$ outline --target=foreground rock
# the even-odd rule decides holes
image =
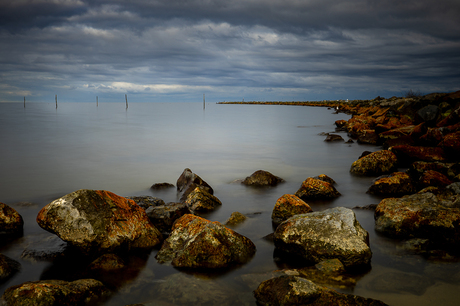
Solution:
[[[315,212],[304,214],[294,216],[279,225],[274,234],[274,240],[276,248],[281,251],[290,254],[303,258],[307,262],[317,263],[327,259],[339,259],[346,268],[351,267],[369,264],[372,256],[369,246],[369,235],[367,231],[363,229],[357,220],[354,213],[351,209],[339,207],[319,212]]]
[[[285,181],[281,178],[276,176],[267,171],[261,170],[255,171],[252,175],[245,178],[242,183],[245,185],[250,186],[260,187],[267,186],[275,186],[279,183],[283,182]]]
[[[63,240],[80,250],[83,254],[98,253],[107,253],[120,250],[143,249],[149,249],[162,242],[162,235],[152,224],[144,210],[133,202],[108,191],[100,190],[78,190],[56,200],[42,208],[37,217],[37,223],[44,229],[59,236]]]
[[[304,200],[315,199],[322,199],[335,198],[341,195],[332,184],[328,181],[320,179],[313,178],[309,177],[304,181],[299,189],[295,194],[298,197]]]
[[[455,184],[454,186],[441,192],[435,188],[429,188],[436,193],[427,192],[406,196],[399,198],[391,198],[383,199],[378,205],[375,211],[375,230],[389,236],[401,239],[421,238],[429,240],[432,247],[437,247],[451,249],[458,252],[460,245],[460,194],[456,191]]]
[[[250,260],[255,253],[256,248],[252,241],[217,222],[212,222],[197,216],[189,214],[183,216],[174,223],[171,234],[165,241],[162,246],[156,257],[160,263],[166,263],[170,262],[174,267],[195,268],[224,268],[231,265],[244,263]]]
[[[0,283],[10,278],[11,277],[20,270],[20,263],[2,254],[0,254]]]
[[[128,196],[130,197],[126,197],[126,198],[134,201],[137,205],[141,207],[145,210],[149,208],[149,207],[153,207],[163,205],[165,205],[165,202],[161,199],[156,197],[148,196]]]
[[[186,168],[180,176],[176,182],[177,192],[178,199],[182,202],[184,202],[189,194],[197,187],[200,187],[205,190],[212,195],[214,193],[212,187],[200,177],[196,174],[192,172],[189,168]]]
[[[301,277],[285,275],[273,278],[262,282],[254,292],[254,295],[259,305],[344,305],[387,305],[380,301],[361,297],[353,295],[339,293],[326,287],[319,286],[307,279]]]
[[[379,176],[383,174],[389,173],[396,170],[397,164],[397,159],[396,155],[391,152],[387,150],[379,150],[381,151],[374,152],[363,157],[362,157],[354,162],[351,167],[350,172],[357,175],[374,176]]]
[[[286,194],[278,199],[273,210],[271,218],[273,223],[277,225],[291,217],[298,214],[302,214],[312,212],[311,207],[305,202],[295,195],[290,194]]]
[[[368,193],[381,196],[388,196],[386,197],[395,196],[400,196],[414,193],[416,190],[415,186],[410,177],[407,173],[401,172],[395,172],[387,176],[377,178],[373,183],[368,190]]]
[[[221,201],[216,197],[210,193],[205,189],[201,187],[197,187],[188,194],[184,202],[188,208],[192,213],[197,213],[208,212],[213,210],[222,205]]]
[[[11,287],[5,290],[2,299],[8,306],[38,305],[57,306],[94,305],[108,298],[110,292],[101,282],[93,279],[81,279],[71,282],[56,280],[45,280],[25,283]]]
[[[11,239],[9,238],[16,237],[22,235],[23,231],[23,225],[24,223],[22,217],[16,210],[5,204],[0,202],[0,240]]]

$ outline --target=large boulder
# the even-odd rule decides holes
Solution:
[[[278,177],[267,171],[261,170],[257,170],[259,171],[256,171],[251,175],[245,178],[242,183],[245,185],[250,186],[260,187],[267,186],[275,186],[279,183],[284,182],[283,178]]]
[[[275,204],[271,217],[274,224],[277,225],[291,217],[298,214],[302,214],[312,212],[311,207],[305,202],[301,199],[295,195],[289,194],[285,194],[279,198]]]
[[[71,282],[60,280],[45,280],[29,282],[14,286],[6,289],[1,299],[9,306],[37,305],[38,306],[56,306],[95,305],[109,297],[110,291],[104,286],[102,282],[92,279],[81,279]]]
[[[84,189],[73,192],[54,201],[42,208],[37,217],[37,223],[44,229],[59,236],[63,240],[78,248],[83,254],[98,253],[107,253],[119,250],[142,249],[149,249],[162,242],[162,235],[152,224],[144,210],[133,201],[104,190],[88,190]]]
[[[184,202],[189,194],[197,187],[200,187],[208,192],[208,193],[213,194],[214,192],[211,186],[201,178],[201,177],[194,173],[187,167],[180,176],[176,182],[177,192],[178,199],[182,202]]]
[[[201,187],[197,187],[189,193],[184,202],[188,208],[192,213],[197,213],[208,212],[213,210],[222,205],[221,201],[215,196],[210,193],[205,189]]]
[[[378,306],[386,304],[378,300],[371,299],[349,294],[340,293],[326,287],[320,286],[309,280],[298,276],[283,275],[269,279],[261,283],[254,292],[255,297],[258,305],[270,306],[287,305],[321,305],[360,306],[369,305]]]
[[[417,238],[428,239],[435,247],[459,249],[460,245],[460,194],[457,193],[455,187],[436,194],[429,192],[425,192],[406,196],[399,198],[387,198],[382,200],[377,206],[375,213],[375,230],[388,236],[400,239],[406,239]]]
[[[416,188],[408,174],[403,172],[395,172],[389,175],[377,178],[369,188],[368,193],[376,195],[388,197],[391,196],[400,196],[416,192]]]
[[[298,197],[305,200],[314,199],[322,199],[335,198],[341,195],[340,194],[333,185],[333,184],[325,180],[310,177],[306,179],[298,190],[295,194]]]
[[[237,233],[218,222],[213,222],[194,215],[189,214],[183,216],[174,223],[171,234],[165,241],[156,256],[157,260],[161,263],[171,263],[174,267],[195,268],[224,268],[232,265],[245,263],[250,260],[255,253],[256,247],[250,239]]]
[[[379,176],[383,174],[389,173],[396,170],[397,164],[397,159],[396,155],[391,152],[387,150],[379,150],[381,151],[374,152],[363,157],[362,157],[354,162],[351,167],[350,172],[357,175],[374,176]]]
[[[166,204],[158,206],[153,206],[146,209],[147,215],[151,221],[158,230],[163,233],[169,233],[175,221],[181,217],[186,214],[190,214],[190,210],[185,203],[177,202],[178,203],[172,202]]]
[[[22,235],[23,231],[23,226],[24,222],[22,217],[16,210],[5,204],[0,202],[0,241],[5,239]]]
[[[274,240],[276,248],[283,252],[300,257],[309,262],[317,263],[327,259],[337,258],[343,263],[345,267],[349,267],[369,264],[372,255],[369,245],[369,235],[367,231],[363,229],[357,220],[354,212],[350,209],[341,207],[337,207],[319,212],[315,212],[293,216],[279,225],[274,234]]]

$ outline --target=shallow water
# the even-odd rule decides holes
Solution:
[[[223,204],[221,208],[204,216],[213,221],[225,222],[233,211],[238,211],[251,217],[234,230],[250,238],[256,244],[257,252],[253,259],[242,267],[216,273],[189,273],[156,263],[154,256],[158,250],[153,250],[148,256],[132,257],[129,261],[130,271],[111,278],[120,291],[105,305],[121,305],[153,301],[163,293],[168,294],[166,287],[168,277],[175,277],[192,287],[198,283],[201,288],[209,288],[209,304],[215,304],[212,295],[223,287],[227,303],[256,305],[252,293],[255,288],[243,281],[249,274],[267,273],[280,268],[289,268],[289,263],[275,261],[273,244],[262,238],[273,231],[270,216],[276,200],[285,193],[295,193],[304,179],[324,173],[333,178],[337,183],[336,187],[342,196],[332,201],[309,203],[315,212],[337,206],[352,207],[378,203],[380,198],[365,194],[373,179],[351,176],[348,169],[364,150],[374,151],[380,148],[366,145],[324,142],[321,132],[334,132],[334,120],[350,118],[344,114],[334,114],[326,108],[271,105],[221,105],[208,103],[204,111],[202,103],[131,103],[127,110],[124,103],[100,103],[98,107],[93,103],[60,103],[57,109],[53,103],[28,103],[25,109],[21,103],[0,103],[0,201],[14,207],[25,219],[24,236],[1,247],[0,252],[20,262],[22,270],[0,286],[0,295],[8,287],[27,281],[55,278],[70,278],[84,268],[84,264],[72,257],[54,262],[39,262],[21,259],[21,253],[35,242],[52,235],[39,228],[35,221],[38,210],[53,200],[78,189],[106,189],[122,196],[137,195],[150,195],[162,198],[165,202],[176,201],[176,190],[154,191],[149,188],[154,183],[169,182],[174,184],[184,169],[189,168],[210,184]],[[360,223],[369,233],[373,257],[371,270],[359,275],[357,286],[337,288],[344,292],[379,299],[391,305],[456,305],[460,281],[459,264],[430,261],[402,250],[398,242],[378,235],[374,230],[373,211],[354,210]],[[398,292],[385,292],[372,286],[376,279],[395,271],[431,280],[424,292],[411,292],[402,289]],[[266,170],[285,179],[285,183],[273,188],[253,189],[234,182],[247,176],[260,169]],[[180,304],[183,299],[169,300],[171,304]],[[183,294],[190,295],[194,293],[183,289]]]

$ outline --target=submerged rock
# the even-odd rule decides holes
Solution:
[[[98,253],[107,253],[119,250],[142,249],[149,249],[162,242],[162,235],[152,224],[144,210],[132,201],[107,191],[101,190],[78,190],[56,200],[42,208],[37,217],[37,223],[44,229],[59,236],[63,240],[80,250],[83,254]]]
[[[196,187],[200,187],[208,192],[211,196],[214,192],[211,186],[200,177],[196,174],[192,172],[188,167],[182,173],[176,182],[177,192],[178,199],[182,202],[186,200],[188,196]]]
[[[229,218],[225,223],[225,225],[230,226],[234,226],[243,223],[247,218],[245,215],[239,212],[233,212]]]
[[[242,184],[249,186],[275,186],[279,183],[283,182],[285,181],[281,178],[270,173],[270,172],[262,170],[259,170],[255,172],[250,176],[246,177],[243,181]]]
[[[224,268],[234,264],[240,264],[249,261],[255,253],[256,249],[252,241],[228,228],[218,222],[214,222],[189,214],[183,216],[174,223],[171,234],[165,241],[156,256],[157,260],[161,263],[171,262],[174,267],[200,268]]]
[[[104,286],[102,282],[92,279],[82,279],[71,282],[60,280],[44,280],[24,283],[19,285],[13,286],[5,290],[2,299],[9,306],[35,305],[60,306],[67,306],[95,304],[108,298],[110,291]]]
[[[295,194],[298,197],[305,200],[312,199],[320,199],[335,198],[341,195],[332,184],[325,180],[317,179],[309,177],[304,181],[299,189]]]
[[[390,151],[386,150],[379,150],[381,151],[374,152],[362,157],[354,162],[351,167],[350,172],[357,175],[378,176],[384,174],[389,173],[395,170],[397,165],[397,156]]]
[[[329,142],[340,141],[344,141],[343,137],[341,135],[333,134],[328,134],[325,140],[323,141]]]
[[[23,231],[23,227],[24,223],[22,217],[16,210],[5,204],[0,202],[0,241],[3,240],[22,235]]]
[[[274,224],[277,225],[291,217],[298,214],[302,214],[312,212],[311,207],[305,202],[295,195],[289,194],[285,194],[276,201],[271,217]]]
[[[317,212],[293,216],[279,225],[274,234],[274,240],[276,248],[283,252],[303,258],[307,262],[317,263],[327,259],[332,259],[337,258],[343,263],[345,267],[349,267],[369,264],[372,254],[369,245],[369,235],[367,231],[363,229],[357,220],[353,211],[347,208],[339,207]]]
[[[198,186],[192,191],[188,194],[184,202],[188,208],[192,213],[197,213],[208,212],[213,210],[222,205],[221,201],[216,197],[208,192],[203,188]]]
[[[166,189],[173,188],[176,186],[170,183],[164,182],[162,183],[157,183],[153,184],[150,188],[156,190],[161,190]]]

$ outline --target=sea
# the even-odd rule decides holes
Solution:
[[[460,266],[457,261],[426,258],[406,250],[402,243],[374,232],[374,211],[355,208],[380,203],[381,198],[365,193],[375,178],[354,176],[349,172],[351,164],[365,151],[378,151],[380,147],[344,142],[325,142],[325,133],[336,133],[348,140],[346,132],[336,132],[334,121],[342,119],[348,120],[350,116],[325,107],[282,105],[257,105],[204,103],[129,103],[67,103],[19,103],[0,103],[0,201],[16,209],[24,219],[24,236],[0,245],[0,252],[20,263],[20,271],[0,285],[0,295],[8,288],[25,282],[46,279],[74,279],[86,269],[79,258],[61,258],[57,260],[39,260],[23,255],[25,250],[40,250],[41,242],[56,236],[41,229],[35,221],[39,210],[53,200],[80,189],[104,189],[122,196],[155,196],[169,203],[178,201],[175,188],[158,191],[149,188],[156,183],[175,183],[185,168],[189,168],[209,184],[222,203],[221,208],[202,216],[210,220],[224,223],[235,210],[249,217],[246,221],[232,229],[254,241],[258,251],[249,263],[228,270],[208,271],[184,271],[157,262],[155,256],[158,250],[126,260],[131,272],[112,275],[111,279],[117,292],[102,305],[125,305],[138,303],[168,305],[257,304],[252,291],[258,287],[250,278],[258,279],[280,269],[299,268],[299,264],[277,257],[273,243],[266,237],[273,232],[271,213],[276,202],[282,195],[295,193],[306,178],[324,174],[334,179],[341,196],[333,200],[307,202],[315,212],[335,207],[353,208],[359,222],[369,233],[371,249],[373,253],[371,268],[351,277],[355,283],[331,287],[340,292],[378,299],[390,305],[458,305],[460,286]],[[266,170],[286,181],[271,188],[253,188],[242,185],[241,180],[258,170]]]

